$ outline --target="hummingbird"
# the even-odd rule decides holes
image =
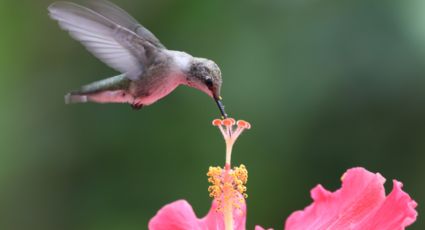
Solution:
[[[69,2],[55,2],[48,7],[49,15],[52,19],[56,20],[61,28],[69,33],[71,37],[78,41],[92,54],[110,67],[121,73],[120,75],[97,81],[83,86],[79,89],[65,95],[65,103],[83,103],[87,102],[104,103],[128,103],[135,109],[139,109],[145,106],[152,104],[171,93],[177,86],[184,85],[200,90],[214,99],[223,117],[227,118],[220,94],[222,79],[221,71],[217,64],[211,60],[205,58],[195,57],[185,52],[167,49],[156,36],[143,26],[126,11],[114,4],[106,0],[93,0],[88,7]]]

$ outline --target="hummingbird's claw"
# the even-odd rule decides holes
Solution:
[[[143,108],[144,105],[141,103],[135,103],[131,104],[131,106],[133,109],[134,110],[141,110],[139,109]]]

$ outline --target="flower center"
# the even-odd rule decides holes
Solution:
[[[234,229],[234,215],[242,215],[241,207],[245,204],[245,198],[247,198],[246,189],[247,191],[246,185],[248,177],[248,171],[244,165],[231,169],[231,155],[233,146],[240,134],[246,129],[250,129],[251,125],[247,122],[242,120],[236,121],[230,117],[223,120],[219,119],[213,120],[212,124],[218,127],[224,138],[226,145],[226,160],[224,170],[220,167],[210,167],[207,174],[208,180],[211,184],[208,189],[211,198],[212,196],[217,203],[217,210],[215,210],[223,213],[225,229],[228,230]]]
[[[245,198],[247,198],[246,189],[247,191],[246,185],[248,178],[248,172],[245,166],[242,163],[239,167],[235,167],[232,169],[223,169],[220,167],[210,167],[207,174],[208,178],[208,182],[211,184],[208,189],[210,196],[214,198],[218,202],[217,211],[223,211],[224,206],[231,206],[231,209],[239,209],[243,203]]]

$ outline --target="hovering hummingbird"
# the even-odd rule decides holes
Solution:
[[[144,106],[149,105],[166,96],[174,90],[178,85],[186,85],[202,91],[215,100],[223,117],[227,117],[221,100],[220,91],[222,83],[222,78],[220,69],[213,61],[203,58],[194,57],[187,53],[179,51],[169,50],[150,32],[125,11],[111,2],[104,0],[96,0],[91,2],[91,7],[86,7],[70,2],[56,2],[48,7],[50,17],[58,22],[61,28],[69,32],[72,37],[83,44],[89,52],[112,68],[122,73],[121,75],[94,82],[69,93],[65,97],[65,103],[83,103],[87,102],[108,103],[129,103],[135,109],[139,109]]]

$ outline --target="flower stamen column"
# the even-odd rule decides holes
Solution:
[[[208,174],[209,178],[208,181],[212,184],[209,188],[210,196],[214,198],[218,203],[217,211],[223,213],[225,230],[234,230],[234,214],[241,215],[240,210],[241,205],[245,202],[244,198],[247,198],[245,184],[247,183],[248,173],[244,165],[231,169],[231,156],[234,143],[242,132],[246,129],[250,129],[251,125],[247,121],[239,120],[237,123],[233,118],[228,118],[223,120],[217,119],[213,120],[213,125],[218,127],[224,137],[226,145],[226,152],[225,165],[224,169],[217,167],[210,167]]]

